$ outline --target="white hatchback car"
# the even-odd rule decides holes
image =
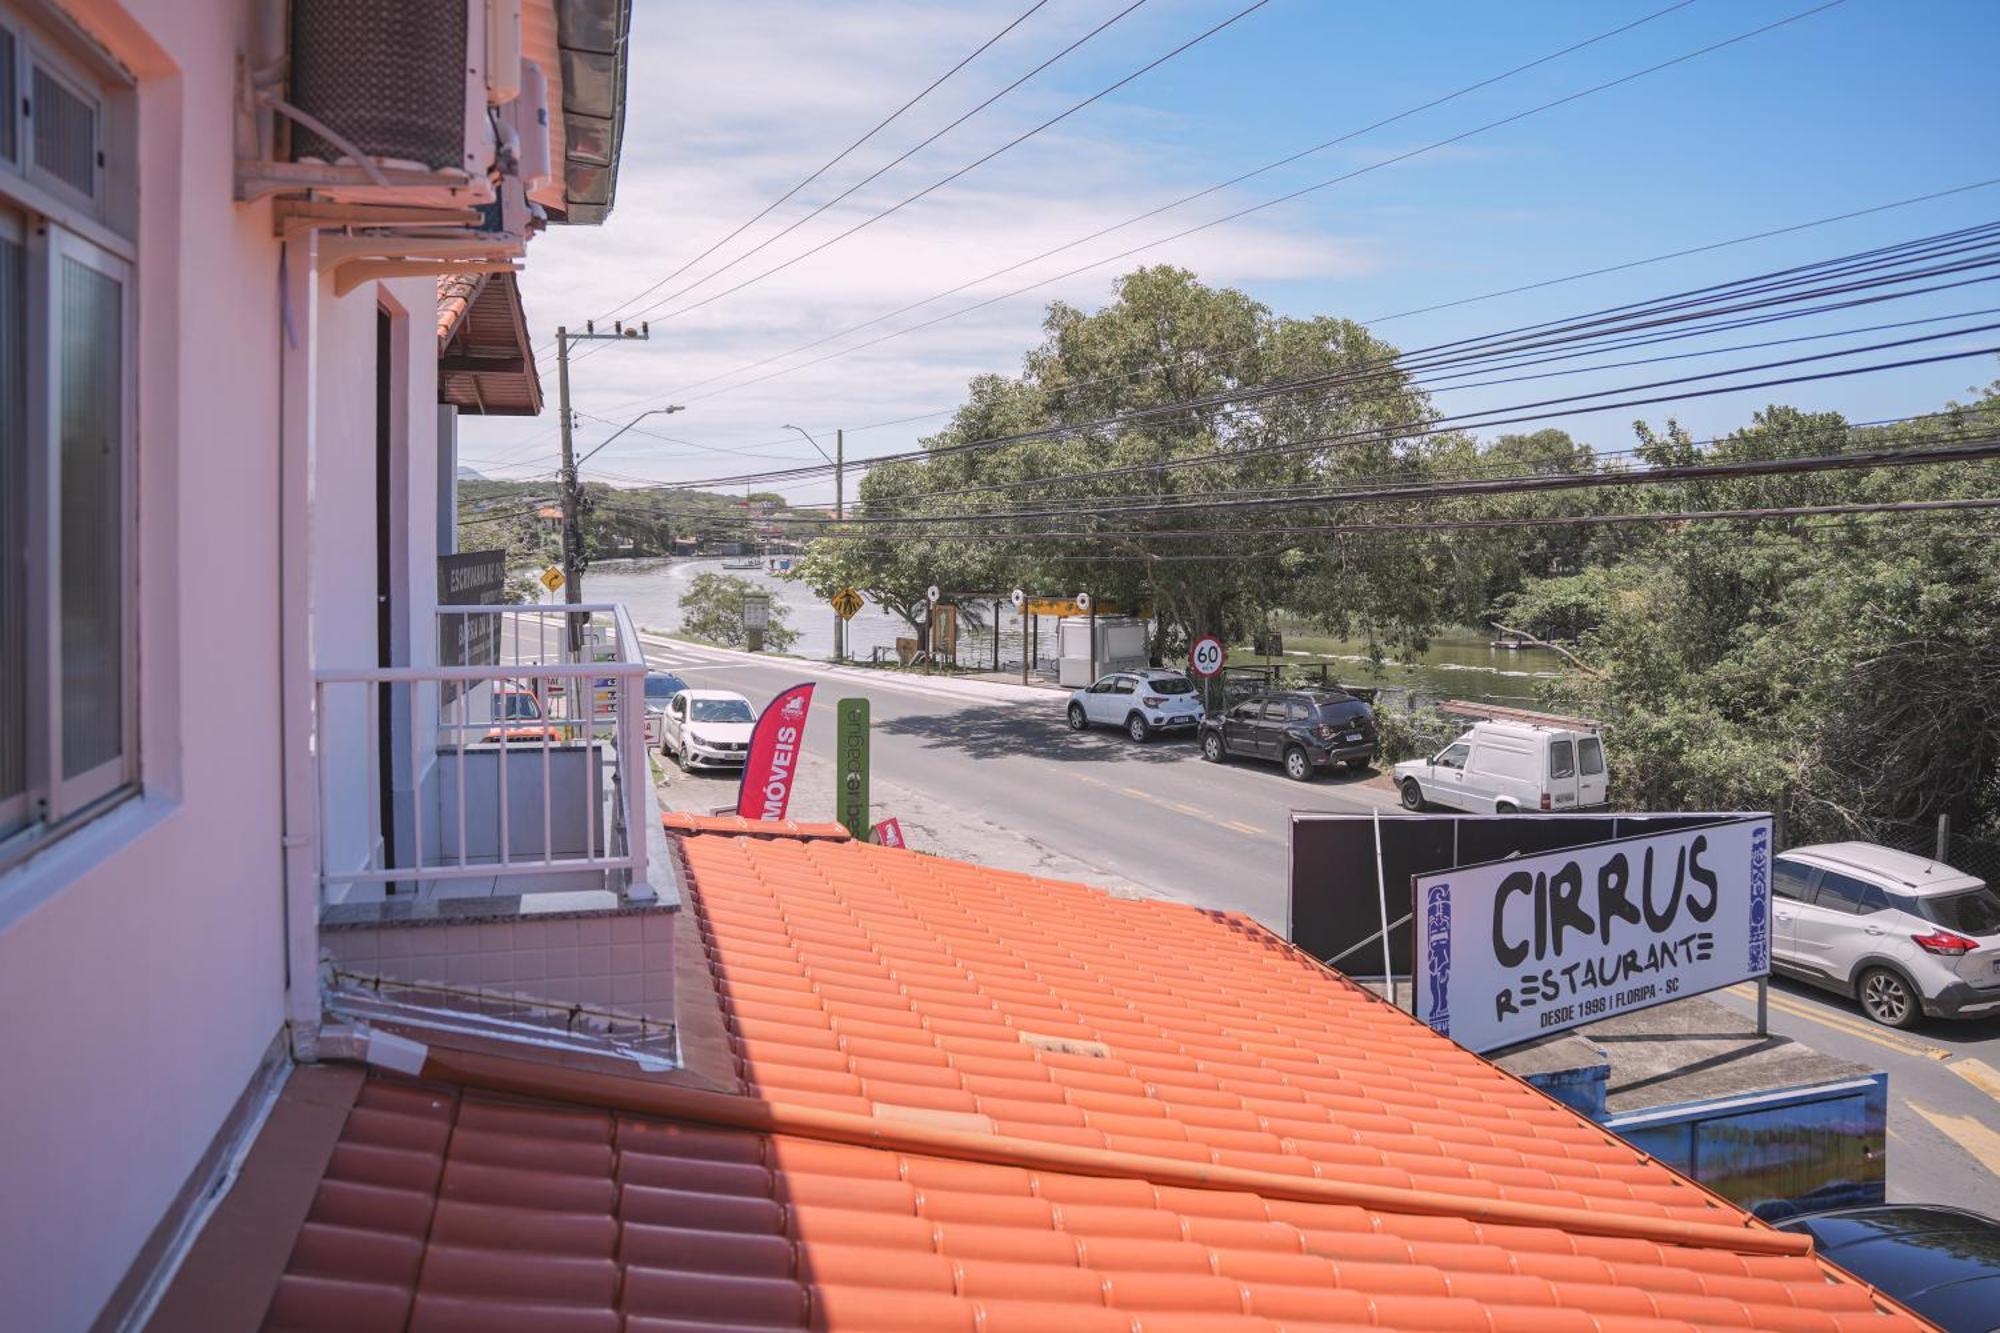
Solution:
[[[1134,742],[1143,742],[1156,732],[1174,730],[1195,731],[1205,714],[1201,698],[1193,683],[1182,673],[1162,668],[1110,673],[1089,686],[1075,691],[1066,710],[1070,729],[1082,731],[1093,725],[1121,727]]]
[[[1922,1017],[1969,1018],[2000,1014],[2000,894],[1981,880],[1935,861],[1870,843],[1848,842],[1793,848],[1773,860],[1773,969],[1857,999],[1870,1019],[1894,1027],[1910,1027]]]
[[[672,696],[660,724],[662,753],[674,758],[684,771],[697,767],[739,767],[745,764],[757,714],[746,697],[732,692],[685,688]]]

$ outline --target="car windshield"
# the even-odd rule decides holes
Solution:
[[[648,675],[645,680],[644,693],[647,699],[666,699],[686,688],[685,682],[679,677],[672,675]]]
[[[1146,687],[1149,692],[1162,695],[1182,695],[1194,693],[1194,685],[1185,677],[1174,676],[1150,678],[1146,683]]]
[[[1919,910],[1925,918],[1948,929],[1975,936],[2000,934],[2000,895],[1990,885],[1982,885],[1973,890],[1918,899]]]
[[[749,723],[755,719],[747,702],[739,699],[696,699],[691,701],[691,720],[697,722],[726,723]]]
[[[511,720],[538,719],[541,715],[539,705],[532,695],[521,693],[506,693],[496,697],[494,701],[494,717]]]

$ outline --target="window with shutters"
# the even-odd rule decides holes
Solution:
[[[129,255],[106,247],[117,239],[91,224],[97,212],[73,206],[101,198],[106,184],[99,144],[104,98],[27,25],[0,7],[0,86],[13,113],[0,121],[0,390],[0,867],[13,863],[52,836],[86,821],[137,785],[133,534],[136,512],[132,403],[132,268]]]

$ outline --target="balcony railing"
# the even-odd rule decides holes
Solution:
[[[617,604],[438,607],[440,666],[324,669],[315,672],[315,756],[319,778],[321,903],[601,888],[623,892],[646,883],[646,834],[653,799],[644,735],[644,657],[628,614]]]

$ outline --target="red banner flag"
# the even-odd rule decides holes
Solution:
[[[784,821],[803,743],[813,686],[809,681],[781,691],[761,713],[751,734],[736,812],[743,818],[762,821]]]
[[[873,826],[874,841],[879,845],[900,848],[906,846],[898,819],[891,818],[878,823]]]

